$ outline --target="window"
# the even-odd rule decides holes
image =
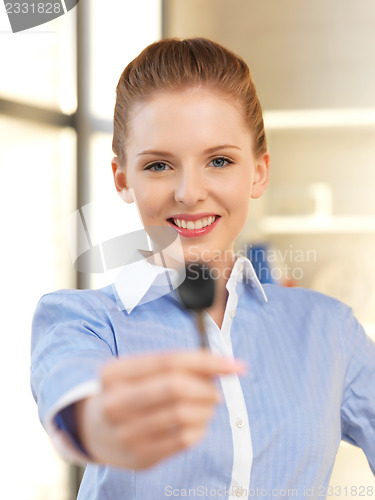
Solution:
[[[2,71],[0,83],[0,201],[2,218],[1,249],[2,275],[1,302],[3,307],[0,369],[4,409],[1,416],[0,437],[3,455],[7,457],[7,465],[1,487],[2,497],[29,500],[66,500],[75,498],[80,471],[60,458],[40,424],[30,389],[29,377],[31,320],[38,300],[44,293],[62,288],[96,286],[94,276],[77,276],[71,263],[65,231],[67,218],[77,208],[101,195],[105,179],[105,189],[112,190],[110,161],[112,157],[111,145],[112,119],[117,80],[127,63],[145,46],[161,37],[161,0],[140,0],[136,2],[107,1],[103,3],[81,2],[66,14],[48,23],[13,35],[5,11],[0,17],[0,49],[2,56]]]

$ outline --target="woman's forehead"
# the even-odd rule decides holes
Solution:
[[[158,88],[149,92],[141,99],[134,102],[133,109],[140,109],[156,101],[163,102],[171,101],[181,99],[197,98],[201,97],[203,99],[218,99],[238,108],[238,109],[242,111],[244,107],[237,97],[234,96],[229,92],[215,86],[202,83],[190,85],[174,88]]]
[[[167,140],[170,136],[174,138],[186,133],[186,138],[198,136],[207,137],[218,135],[222,136],[221,141],[227,142],[231,136],[235,136],[239,133],[249,133],[244,114],[238,105],[216,92],[210,92],[205,89],[190,89],[186,91],[175,91],[159,93],[152,98],[138,104],[133,110],[130,122],[129,138],[138,139],[155,138]]]

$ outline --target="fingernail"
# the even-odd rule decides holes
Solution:
[[[225,369],[226,368],[235,371],[238,373],[246,373],[248,370],[247,365],[241,360],[233,358],[226,358],[224,362]]]

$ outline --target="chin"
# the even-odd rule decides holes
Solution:
[[[188,248],[184,249],[184,256],[185,262],[199,262],[208,264],[211,261],[220,254],[220,250],[218,250],[202,247],[201,249],[199,245],[190,245]]]

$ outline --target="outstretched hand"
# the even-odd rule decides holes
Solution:
[[[208,422],[212,415],[216,404],[220,401],[220,394],[214,382],[215,376],[243,372],[245,367],[241,362],[228,358],[214,356],[208,351],[185,351],[162,354],[144,355],[117,359],[104,366],[101,373],[102,391],[97,395],[87,398],[76,403],[75,408],[79,438],[94,462],[120,467],[135,469],[147,468],[168,456],[195,443],[203,436]]]

